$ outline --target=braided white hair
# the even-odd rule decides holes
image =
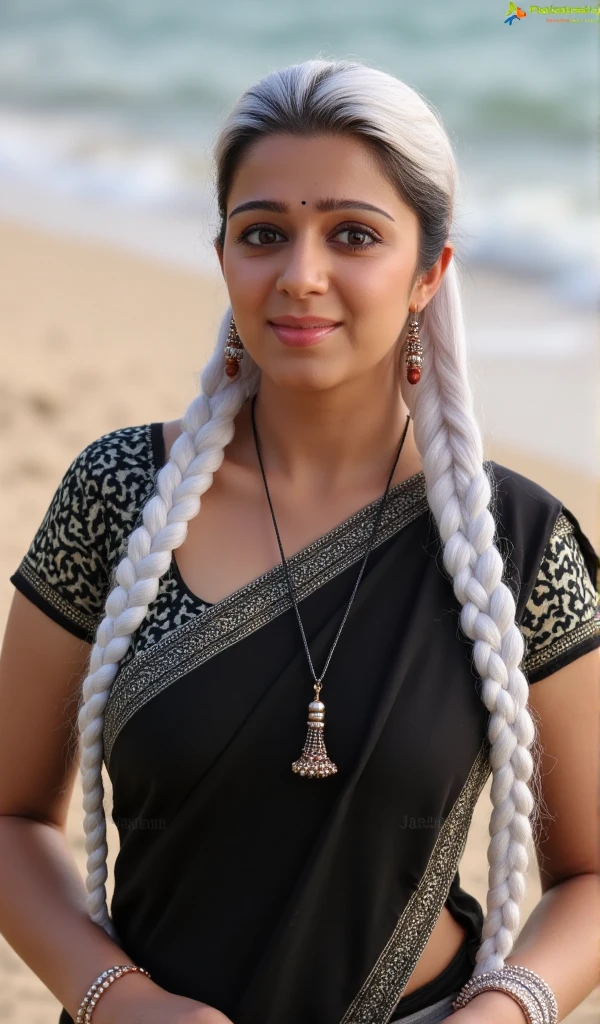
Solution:
[[[102,772],[103,748],[102,738],[104,709],[121,660],[129,647],[133,633],[146,617],[150,604],[157,596],[159,581],[169,568],[173,551],[185,541],[189,521],[197,515],[201,506],[201,495],[209,489],[215,472],[223,461],[225,448],[234,435],[234,420],[245,399],[256,391],[260,372],[249,358],[243,360],[243,369],[232,383],[224,374],[224,349],[232,314],[230,306],[221,322],[215,352],[201,375],[202,393],[192,401],[181,420],[182,432],[174,442],[168,459],[157,474],[155,491],[143,508],[143,524],[137,527],[128,538],[127,551],[113,574],[116,584],[109,594],[105,606],[106,614],[98,628],[89,663],[89,672],[83,683],[78,725],[81,741],[81,765],[87,861],[88,910],[92,919],[116,937],[106,904],[107,851]]]
[[[474,664],[482,680],[481,697],[490,714],[488,732],[492,778],[487,910],[475,973],[501,968],[511,951],[519,928],[519,905],[524,895],[531,827],[529,817],[535,806],[528,784],[534,768],[530,750],[535,738],[534,724],[527,708],[528,682],[519,667],[524,654],[524,640],[515,620],[516,605],[510,588],[502,581],[503,560],[494,542],[495,523],[489,504],[492,496],[490,480],[484,469],[481,436],[473,411],[472,396],[466,372],[464,328],[457,274],[452,261],[433,300],[426,306],[421,334],[426,355],[420,383],[408,394],[411,385],[403,382],[402,393],[413,417],[415,442],[422,458],[428,500],[443,543],[443,563],[453,581],[454,593],[462,605],[460,620],[462,630],[473,642]]]
[[[528,784],[534,768],[530,750],[536,734],[527,706],[528,684],[520,669],[525,643],[515,620],[515,601],[503,578],[503,560],[494,540],[496,523],[490,510],[491,486],[483,465],[482,436],[475,418],[466,365],[464,326],[458,276],[453,258],[438,289],[421,315],[420,333],[426,355],[419,384],[402,383],[402,395],[414,421],[415,442],[422,458],[428,500],[443,543],[443,561],[462,609],[459,623],[473,645],[474,662],[482,681],[481,696],[490,714],[488,730],[492,779],[487,910],[475,973],[503,967],[519,929],[519,906],[524,894],[534,800]],[[224,245],[227,199],[232,179],[248,145],[266,134],[346,133],[368,144],[383,170],[420,219],[420,246],[417,273],[428,270],[438,260],[450,230],[458,175],[451,144],[437,112],[416,91],[389,74],[356,61],[314,59],[270,73],[241,97],[222,127],[216,146],[217,198],[222,227],[216,241]],[[118,565],[92,651],[79,715],[90,916],[114,936],[105,894],[107,848],[101,771],[103,712],[121,659],[157,594],[159,580],[169,568],[173,551],[181,544],[233,436],[235,418],[244,401],[258,390],[261,371],[245,351],[238,376],[231,381],[225,374],[224,350],[232,311],[229,306],[220,326],[214,352],[201,377],[201,394],[193,400],[181,420],[182,430],[156,480],[155,491],[143,508],[143,523],[129,536],[127,552]]]

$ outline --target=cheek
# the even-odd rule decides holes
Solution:
[[[363,365],[376,365],[399,341],[407,315],[407,285],[396,271],[365,274],[360,282],[344,296],[349,313],[348,329],[350,342],[355,354]]]
[[[350,309],[354,309],[361,315],[396,312],[400,311],[405,306],[409,288],[409,272],[396,260],[364,259],[361,266],[352,269],[352,273],[344,278],[343,286],[344,299]]]
[[[392,339],[397,337],[406,318],[408,309],[408,283],[396,269],[392,271],[369,268],[370,272],[357,279],[355,286],[345,290],[344,300],[349,312],[350,326],[359,334],[365,331],[372,338],[380,338],[379,347],[388,347]]]
[[[235,304],[249,308],[256,308],[261,302],[272,286],[272,275],[266,266],[266,261],[258,258],[238,259],[232,257],[225,266],[225,273],[228,290]]]

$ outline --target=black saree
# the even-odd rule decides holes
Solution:
[[[433,558],[438,544],[423,489],[413,479],[390,494],[379,545],[372,554],[326,677],[323,694],[327,707],[326,742],[340,773],[329,780],[300,779],[290,768],[303,746],[312,683],[282,568],[278,566],[132,659],[115,682],[105,715],[105,748],[115,798],[114,817],[121,825],[112,914],[122,944],[133,961],[144,965],[163,988],[213,1004],[238,1024],[292,1024],[387,1019],[445,902],[458,863],[471,811],[488,774],[485,737],[486,710],[477,694],[466,643],[456,639],[457,619],[450,585]],[[376,504],[289,561],[314,665],[323,664],[344,613],[376,509]],[[160,829],[126,827],[139,818],[164,824]],[[404,911],[404,920],[388,951],[382,954]],[[369,977],[377,962],[379,978]]]
[[[290,769],[303,747],[312,682],[282,565],[274,568],[213,606],[189,593],[173,560],[147,624],[140,627],[120,668],[105,711],[104,754],[113,789],[113,817],[120,836],[111,913],[124,952],[167,990],[209,1003],[239,1024],[383,1024],[403,1016],[402,993],[444,906],[465,926],[471,967],[480,938],[483,910],[460,886],[458,868],[475,804],[488,777],[487,713],[471,656],[472,645],[460,630],[460,607],[441,561],[441,540],[427,502],[422,472],[391,489],[377,540],[325,678],[322,696],[327,708],[326,743],[339,774],[323,780],[301,778]],[[493,462],[486,462],[507,582],[516,598],[518,620],[531,640],[536,677],[600,645],[596,590],[597,556],[572,514],[541,486]],[[347,605],[378,508],[377,500],[288,560],[316,672],[322,668]],[[558,526],[573,539],[587,603],[580,602],[566,642],[533,629],[540,574]],[[161,464],[161,424],[151,425],[155,468]],[[431,984],[406,997],[414,1012]],[[143,503],[137,499],[128,510],[133,519]],[[37,574],[30,560],[28,584],[32,588]]]

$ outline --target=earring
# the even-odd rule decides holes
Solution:
[[[228,340],[224,351],[226,359],[225,366],[225,371],[228,377],[232,378],[236,376],[238,372],[240,362],[243,357],[244,347],[236,327],[234,318],[232,317],[229,329]]]
[[[420,380],[421,374],[421,368],[423,364],[423,349],[418,332],[417,308],[412,313],[413,318],[410,323],[407,339],[406,357],[407,373],[407,379],[409,383],[416,384]]]

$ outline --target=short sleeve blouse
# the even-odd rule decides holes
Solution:
[[[126,547],[127,539],[153,489],[156,475],[165,459],[161,422],[116,429],[91,442],[71,463],[58,486],[41,523],[10,582],[44,612],[78,638],[91,643],[102,617],[111,575]],[[525,641],[525,655],[521,666],[530,684],[538,682],[600,644],[600,574],[598,557],[572,513],[564,505],[556,520],[519,625]],[[174,566],[169,573],[169,585],[180,589],[182,616],[210,605],[191,597]],[[170,627],[168,622],[161,622],[161,634]]]
[[[278,769],[281,752],[298,748],[304,725],[288,700],[289,684],[301,681],[294,655],[298,640],[290,609],[280,615],[281,593],[273,570],[214,607],[188,591],[174,558],[122,661],[104,714],[104,758],[111,779],[120,839],[112,912],[127,955],[147,967],[163,987],[211,1003],[235,1020],[304,1021],[307,1017],[301,997],[327,949],[341,950],[329,965],[327,998],[319,1001],[319,1021],[341,1020],[341,1007],[354,983],[361,988],[355,999],[377,1000],[394,962],[400,973],[384,999],[399,995],[403,969],[417,956],[423,928],[433,927],[437,899],[467,931],[466,955],[472,962],[481,938],[483,909],[460,885],[458,859],[475,800],[490,768],[484,752],[485,713],[453,626],[457,605],[450,582],[435,570],[439,548],[421,472],[394,488],[387,523],[392,534],[377,547],[353,608],[355,633],[328,681],[340,762],[352,767],[317,792],[295,787],[296,775]],[[80,639],[93,642],[118,563],[166,458],[161,422],[118,429],[91,443],[69,466],[30,545],[10,581],[47,614]],[[600,645],[597,555],[569,508],[533,482],[500,465],[485,463],[497,481],[494,506],[499,542],[525,643],[522,668],[532,684]],[[294,557],[298,576],[307,589],[308,634],[322,636],[324,620],[331,631],[349,576],[364,541],[364,522],[373,512],[374,502]],[[426,809],[428,827],[398,830],[397,807]],[[263,884],[255,889],[267,848],[281,850]],[[425,651],[421,632],[410,624],[427,620],[439,639]],[[248,936],[260,932],[264,939],[240,945],[235,938],[243,912]],[[362,922],[357,942],[348,940],[348,914]],[[128,826],[131,822],[160,823],[170,820],[169,832]],[[207,944],[197,947],[196,923],[201,906]],[[360,658],[368,650],[370,686],[364,682]],[[419,989],[408,998],[420,1009],[428,993]],[[228,701],[213,700],[216,686],[228,691]],[[410,586],[395,588],[404,565]],[[222,926],[224,912],[232,914],[237,926]],[[446,701],[444,712],[432,720],[430,710]],[[197,886],[198,875],[211,879],[208,891]],[[183,887],[171,889],[175,864]],[[412,779],[403,760],[420,765]],[[445,971],[434,983],[447,986],[452,980]],[[314,870],[297,875],[307,857]],[[427,729],[427,744],[410,746]],[[318,835],[328,850],[312,848]],[[270,727],[273,708],[279,728]],[[150,865],[151,885],[142,873]],[[350,683],[354,699],[344,700]]]

